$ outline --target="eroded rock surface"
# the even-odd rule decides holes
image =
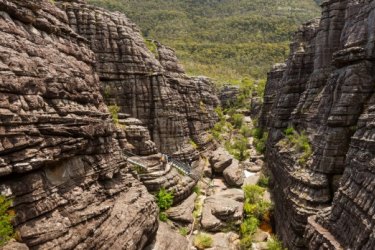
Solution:
[[[215,90],[210,80],[202,77],[191,78],[187,77],[178,62],[173,50],[155,41],[148,41],[149,49],[145,46],[145,42],[137,27],[121,13],[114,13],[82,3],[67,1],[60,1],[59,6],[66,11],[72,29],[89,40],[90,46],[97,56],[96,70],[99,75],[102,86],[102,92],[108,105],[116,104],[120,107],[121,111],[139,119],[149,128],[151,138],[161,152],[176,155],[182,158],[193,158],[197,156],[189,142],[191,138],[199,147],[205,147],[212,142],[207,132],[216,122],[217,117],[214,108],[220,103],[215,95]]]
[[[291,47],[291,54],[285,66],[279,65],[270,73],[265,95],[265,104],[260,122],[263,127],[269,130],[266,158],[274,180],[274,187],[276,230],[291,249],[370,249],[375,249],[375,228],[374,209],[375,195],[373,191],[375,183],[374,119],[375,101],[374,69],[375,1],[328,0],[322,3],[322,18],[308,23],[299,30]],[[302,163],[294,151],[283,146],[284,131],[288,126],[292,126],[300,133],[307,132],[312,149],[312,155]]]
[[[220,192],[205,199],[203,206],[202,216],[201,223],[203,229],[207,231],[214,232],[218,232],[223,229],[231,225],[240,225],[243,215],[243,207],[244,195],[242,190],[238,189],[229,189],[224,191]]]
[[[15,226],[24,242],[33,249],[141,249],[157,230],[157,208],[153,198],[146,189],[130,172],[120,146],[115,127],[101,95],[99,78],[94,71],[95,55],[86,44],[86,40],[71,29],[68,24],[68,17],[49,0],[16,0],[10,1],[0,0],[0,174],[1,178],[0,189],[2,194],[13,198],[13,207],[16,213]]]

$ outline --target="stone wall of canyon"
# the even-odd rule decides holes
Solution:
[[[375,249],[375,192],[375,131],[374,127],[375,117],[374,48],[375,36],[375,1],[327,0],[322,3],[322,17],[305,24],[296,34],[291,47],[291,53],[286,64],[277,64],[269,74],[260,125],[269,132],[266,156],[268,167],[273,177],[273,195],[275,203],[276,228],[286,245],[291,249]],[[285,146],[285,129],[291,126],[300,134],[304,132],[308,135],[313,152],[306,163],[300,163],[301,154],[293,147]]]
[[[87,5],[83,1],[15,0],[0,0],[0,193],[13,199],[13,208],[16,212],[15,227],[23,241],[28,247],[36,249],[141,249],[156,235],[158,210],[153,197],[147,190],[154,191],[163,186],[174,191],[177,201],[189,195],[196,181],[179,175],[176,170],[162,166],[159,151],[172,154],[181,159],[198,160],[197,152],[188,141],[192,139],[203,149],[212,145],[207,132],[217,120],[214,108],[219,104],[212,84],[207,78],[188,78],[179,65],[173,50],[153,41],[157,51],[155,55],[148,50],[137,28],[124,15],[110,12]],[[131,169],[124,155],[124,149],[144,156],[153,175],[138,178]],[[115,127],[107,106],[117,104],[120,108],[119,125]],[[193,166],[199,166],[199,160]]]

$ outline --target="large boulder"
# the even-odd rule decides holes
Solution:
[[[242,190],[230,189],[209,197],[205,199],[203,206],[202,216],[201,223],[203,229],[207,231],[213,232],[217,232],[229,225],[240,225],[243,215],[243,200],[244,195]]]
[[[195,200],[197,197],[197,195],[195,192],[180,204],[171,208],[166,211],[168,218],[172,220],[177,222],[188,223],[192,223],[194,219],[192,214],[194,210]]]
[[[180,234],[173,228],[171,226],[164,222],[160,222],[157,234],[154,240],[151,244],[144,248],[144,250],[170,250],[183,249],[187,249],[189,243],[187,239]]]
[[[211,157],[210,160],[209,159],[213,171],[216,173],[221,173],[228,167],[232,164],[233,159],[232,157],[224,148],[220,147],[218,149],[213,152]]]
[[[231,165],[224,170],[223,175],[226,182],[229,186],[239,187],[242,186],[242,185],[244,181],[244,170],[241,164],[239,164],[238,160],[234,159]]]

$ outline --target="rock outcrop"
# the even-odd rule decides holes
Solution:
[[[125,139],[117,136],[119,129],[114,125],[100,92],[100,83],[94,67],[95,55],[87,45],[87,40],[69,28],[67,15],[48,0],[0,0],[0,173],[1,179],[0,188],[1,194],[13,198],[13,208],[16,214],[14,224],[23,242],[34,249],[141,249],[157,230],[157,208],[153,198],[142,184],[131,174],[120,145]]]
[[[275,208],[276,230],[290,249],[375,249],[375,221],[374,217],[375,197],[374,189],[375,183],[375,143],[374,136],[375,98],[374,71],[375,1],[327,0],[322,3],[323,12],[321,19],[312,21],[303,26],[297,33],[294,41],[291,46],[291,54],[284,66],[278,66],[270,73],[265,95],[265,103],[260,121],[261,126],[269,131],[269,138],[267,143],[266,160],[273,177]],[[285,147],[285,129],[292,125],[298,134],[306,133],[313,153],[306,159],[301,160],[292,149]]]
[[[72,29],[87,39],[91,48],[97,56],[96,70],[101,81],[103,95],[108,105],[118,105],[121,112],[127,113],[143,122],[149,130],[151,138],[156,144],[160,152],[171,154],[184,158],[193,158],[197,156],[189,142],[191,140],[200,147],[206,147],[212,139],[207,132],[216,122],[217,117],[214,108],[219,104],[213,85],[209,79],[200,77],[193,78],[187,77],[178,62],[173,50],[155,41],[145,41],[137,27],[122,14],[117,12],[113,13],[106,10],[75,1],[59,1],[58,5],[66,11]]]

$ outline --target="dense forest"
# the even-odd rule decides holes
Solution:
[[[145,38],[157,40],[175,49],[187,72],[192,75],[207,75],[221,82],[234,82],[245,77],[250,77],[255,79],[264,78],[271,65],[276,62],[282,62],[288,54],[290,38],[297,29],[300,24],[319,15],[320,8],[314,0],[186,0],[89,0],[90,3],[112,10],[117,10],[123,12],[140,27]]]

